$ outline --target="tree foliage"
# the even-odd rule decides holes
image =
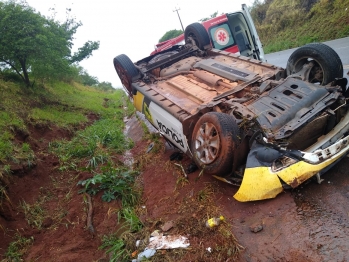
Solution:
[[[113,91],[115,90],[110,82],[106,82],[104,81],[99,83],[98,82],[97,88],[102,90],[105,91]]]
[[[217,17],[218,13],[218,11],[215,12],[208,17],[200,19],[199,18],[199,22],[204,22],[213,18]]]
[[[90,86],[94,86],[98,84],[99,82],[97,78],[97,77],[92,76],[88,74],[88,72],[81,67],[80,66],[80,71],[79,75],[81,79],[79,82],[80,82],[84,85]]]
[[[88,41],[72,55],[71,50],[73,43],[73,36],[82,24],[74,19],[67,18],[65,22],[61,23],[51,18],[47,18],[38,13],[24,1],[20,2],[16,1],[0,2],[0,66],[11,70],[19,75],[28,88],[31,84],[30,77],[37,78],[45,78],[56,79],[70,73],[71,63],[77,63],[90,56],[94,50],[99,49],[99,42]]]
[[[168,31],[159,39],[159,43],[160,43],[167,40],[174,38],[182,34],[184,32],[181,30],[173,29]]]
[[[110,82],[104,82],[106,81],[100,82],[99,82],[98,78],[90,75],[83,67],[74,65],[74,70],[76,70],[78,77],[73,79],[73,80],[82,84],[86,86],[94,87],[94,88],[103,90],[104,91],[111,91],[115,90]]]

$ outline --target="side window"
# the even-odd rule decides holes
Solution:
[[[228,25],[226,24],[220,24],[222,25],[215,26],[209,29],[209,32],[214,48],[222,50],[234,45],[235,45],[235,42],[230,29]]]

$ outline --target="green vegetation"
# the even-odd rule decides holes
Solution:
[[[159,39],[159,43],[160,43],[167,40],[174,38],[182,34],[184,32],[181,30],[173,29],[168,31]]]
[[[199,18],[199,22],[204,22],[213,18],[217,17],[218,13],[218,11],[215,12],[208,17],[207,17],[200,19]]]
[[[115,90],[111,92],[107,92],[76,83],[72,85],[62,82],[56,82],[49,85],[39,85],[29,89],[23,89],[19,83],[0,81],[0,127],[1,131],[0,136],[0,200],[7,198],[5,188],[10,182],[10,176],[12,168],[23,166],[30,168],[35,165],[35,156],[30,143],[24,140],[30,135],[29,126],[36,126],[44,130],[56,126],[67,130],[72,133],[76,133],[72,141],[56,141],[52,143],[52,148],[56,150],[59,155],[62,165],[70,159],[74,160],[78,156],[82,157],[95,158],[94,164],[101,159],[101,155],[109,157],[111,151],[119,152],[133,145],[122,135],[123,124],[122,120],[125,114],[132,114],[133,110],[128,104],[126,96],[122,90]],[[76,131],[88,123],[88,116],[92,113],[95,119],[100,119],[84,130]],[[130,108],[125,113],[124,106]]]
[[[73,45],[73,37],[81,23],[76,21],[68,16],[65,22],[61,23],[51,18],[47,18],[38,13],[24,1],[9,1],[7,2],[0,2],[0,68],[3,68],[7,73],[17,74],[28,88],[31,84],[30,78],[41,79],[61,79],[72,73],[72,64],[77,63],[89,57],[93,51],[99,48],[99,42],[88,41],[73,54],[71,54],[71,49]]]
[[[87,119],[82,113],[78,112],[70,112],[64,111],[64,108],[62,107],[57,106],[53,107],[49,106],[45,106],[42,108],[37,108],[33,109],[30,116],[32,120],[33,120],[37,123],[44,122],[52,122],[59,126],[63,127],[71,125],[78,125],[76,124],[87,122]]]
[[[43,207],[43,204],[47,198],[43,197],[37,201],[33,204],[29,204],[24,201],[21,202],[21,207],[25,215],[28,225],[29,225],[36,228],[40,230],[42,228],[42,224],[45,218],[45,211]]]
[[[137,172],[128,170],[124,167],[116,168],[112,167],[110,163],[106,166],[101,168],[103,172],[101,174],[97,173],[92,177],[83,181],[78,182],[85,188],[80,192],[86,192],[91,195],[96,195],[99,191],[103,191],[102,200],[108,202],[116,199],[117,198],[121,198],[123,207],[128,207],[133,206],[137,204],[140,196],[138,192],[133,188],[134,183]]]
[[[100,164],[108,162],[111,153],[120,153],[129,148],[133,144],[123,136],[122,130],[123,122],[111,119],[101,119],[85,129],[77,132],[73,139],[70,141],[63,140],[59,141],[55,141],[50,144],[51,150],[57,154],[60,160],[62,169],[66,169],[68,162],[70,166],[81,159],[87,158],[87,162],[86,167],[94,169]]]
[[[59,160],[58,170],[61,171],[61,176],[51,176],[52,189],[40,188],[39,196],[31,202],[27,199],[20,202],[19,207],[24,214],[28,225],[41,230],[45,219],[52,219],[52,228],[57,228],[61,223],[69,227],[76,222],[62,219],[68,214],[64,203],[68,203],[74,194],[73,189],[77,182],[77,172],[67,172],[68,170],[85,171],[93,175],[80,183],[83,187],[82,192],[93,195],[102,190],[102,200],[109,202],[121,198],[122,207],[118,212],[118,217],[123,229],[128,232],[135,232],[144,227],[137,216],[136,210],[141,194],[141,188],[136,186],[138,172],[130,170],[119,159],[119,155],[133,146],[132,142],[123,135],[124,117],[135,113],[123,90],[114,90],[110,82],[99,82],[97,78],[90,75],[77,63],[91,55],[92,51],[98,49],[100,43],[88,41],[75,53],[71,53],[73,36],[82,24],[69,17],[70,10],[67,10],[68,18],[62,23],[40,15],[24,1],[0,1],[0,85],[0,158],[0,209],[4,201],[12,202],[6,191],[11,185],[12,173],[25,172],[50,153],[55,154]],[[4,257],[9,261],[20,261],[26,250],[34,240],[17,234]],[[118,261],[118,249],[124,245],[120,238],[105,237],[103,241],[104,248],[108,246],[113,254],[114,261]],[[69,186],[69,190],[64,191],[56,209],[48,211],[46,205],[54,192],[62,190],[62,185]],[[60,131],[65,135],[65,139],[60,138],[50,140],[44,134],[55,134]],[[33,132],[41,131],[43,138],[32,137]],[[40,151],[36,151],[40,143]]]
[[[296,47],[301,46],[308,43],[324,41],[349,36],[349,23],[348,0],[308,0],[304,1],[298,0],[293,1],[281,0],[266,0],[264,1],[256,0],[251,8],[251,13],[259,35],[264,46],[264,51],[268,53]]]
[[[22,261],[22,259],[21,258],[26,251],[28,247],[32,244],[34,240],[33,237],[27,238],[22,236],[17,232],[14,238],[13,242],[11,242],[4,256],[6,257],[6,259],[2,261]]]
[[[103,236],[102,239],[102,244],[99,249],[106,249],[106,253],[110,254],[111,258],[110,257],[110,262],[114,262],[123,261],[127,260],[129,257],[127,250],[123,247],[125,247],[124,241],[118,237],[115,233],[111,233],[113,234]]]
[[[139,218],[138,217],[135,211],[132,207],[128,206],[124,206],[124,208],[119,211],[118,216],[119,222],[122,221],[123,221],[124,228],[126,228],[132,233],[140,231],[143,227],[143,225]]]
[[[37,128],[42,131],[54,129],[66,130],[72,139],[61,139],[50,141],[47,148],[59,157],[59,164],[58,168],[62,173],[62,177],[51,177],[54,188],[59,188],[63,177],[70,176],[68,183],[74,186],[77,182],[77,176],[64,172],[69,169],[78,171],[85,170],[92,174],[92,177],[80,182],[84,187],[82,191],[92,195],[99,191],[103,191],[102,200],[109,202],[116,199],[121,199],[122,205],[118,217],[125,230],[135,231],[142,227],[135,211],[142,191],[135,184],[138,172],[129,170],[118,158],[119,154],[132,147],[133,143],[124,136],[123,131],[124,125],[123,118],[132,114],[134,110],[125,94],[122,90],[104,91],[74,83],[54,82],[49,85],[37,85],[27,90],[17,83],[0,80],[0,93],[2,97],[0,101],[0,127],[3,131],[0,135],[0,203],[4,201],[11,201],[8,197],[6,189],[11,183],[11,171],[18,166],[29,168],[35,165],[35,154],[31,147],[33,140],[25,141],[33,128]],[[66,211],[60,207],[52,214],[48,214],[44,207],[51,193],[46,193],[38,196],[35,202],[21,201],[20,206],[29,225],[40,230],[45,219],[51,216],[54,221],[53,227],[60,223],[70,223],[61,219],[66,216]],[[7,258],[21,257],[26,249],[17,247],[21,242],[30,243],[26,239],[19,237],[9,247]],[[64,193],[65,197],[61,201],[68,201],[72,195],[70,191]],[[112,251],[118,247],[111,246]],[[44,142],[44,138],[38,141]]]

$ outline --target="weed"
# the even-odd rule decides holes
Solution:
[[[118,222],[120,223],[121,220],[123,220],[126,222],[123,222],[124,227],[128,228],[128,231],[132,232],[136,232],[140,231],[143,227],[143,225],[142,223],[136,214],[133,208],[131,207],[123,207],[118,213]]]
[[[94,156],[88,161],[87,168],[93,168],[93,169],[97,168],[99,164],[103,164],[109,160],[109,156],[105,154],[102,154]]]
[[[7,260],[4,261],[22,261],[22,257],[25,253],[28,247],[33,243],[34,239],[33,237],[27,238],[22,236],[17,232],[14,237],[14,240],[10,243],[8,248],[4,256],[5,256]]]
[[[21,201],[20,206],[23,210],[28,224],[33,227],[40,229],[42,228],[42,224],[45,218],[45,212],[43,208],[43,204],[46,200],[46,198],[45,197],[41,197],[38,201],[31,205],[25,202],[26,201]]]
[[[211,184],[207,184],[204,189],[200,190],[197,194],[197,198],[199,202],[203,201],[203,202],[211,200],[215,192],[215,191],[212,185]]]
[[[186,178],[181,174],[179,174],[177,179],[176,181],[176,185],[174,191],[178,189],[178,187],[182,187],[181,188],[188,184],[189,184],[189,180]]]
[[[135,177],[138,173],[134,171],[127,170],[126,168],[114,168],[109,164],[106,166],[101,168],[103,173],[99,174],[97,173],[91,178],[77,182],[85,188],[80,192],[86,192],[91,195],[94,195],[101,190],[105,192],[102,196],[102,200],[109,202],[117,198],[121,198],[124,206],[131,206],[138,202],[139,195],[133,188],[133,184],[135,180]]]
[[[102,238],[102,244],[99,249],[107,249],[106,253],[110,254],[111,258],[110,257],[110,262],[114,262],[125,261],[129,260],[130,257],[127,250],[123,247],[125,247],[124,241],[116,236],[116,234],[112,234],[108,235],[104,235]]]
[[[27,143],[23,143],[22,146],[22,150],[24,153],[28,153],[30,150],[30,145]]]

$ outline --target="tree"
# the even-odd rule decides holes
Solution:
[[[80,83],[81,82],[84,85],[90,86],[94,86],[99,84],[99,82],[97,78],[97,77],[92,76],[87,73],[86,70],[84,70],[81,66],[81,70],[79,74],[79,75],[81,79]]]
[[[97,85],[97,89],[98,88],[104,91],[113,91],[115,90],[110,82],[106,82],[104,81],[100,83]]]
[[[70,65],[89,57],[93,51],[99,49],[99,42],[89,41],[75,53],[71,55],[71,49],[73,45],[73,36],[82,24],[68,17],[65,22],[61,23],[51,18],[47,18],[38,13],[24,1],[19,2],[15,1],[0,2],[0,66],[4,68],[9,68],[19,75],[28,88],[31,84],[29,75],[40,78],[57,78],[65,75],[70,69]]]
[[[175,29],[168,31],[159,39],[159,43],[160,43],[167,40],[174,38],[182,34],[184,32],[181,30],[180,30]]]
[[[214,13],[210,15],[210,17],[203,18],[198,21],[200,22],[204,22],[213,18],[214,18],[218,15],[218,11],[214,12]]]

